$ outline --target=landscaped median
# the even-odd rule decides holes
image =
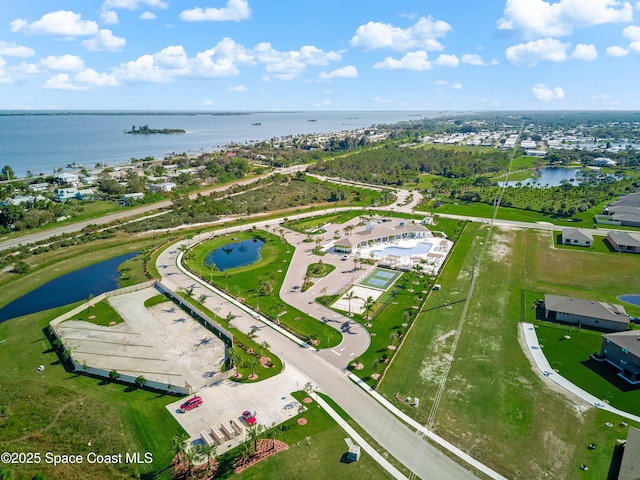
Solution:
[[[211,283],[217,288],[226,292],[254,310],[271,319],[276,323],[305,341],[319,348],[326,348],[338,345],[342,339],[340,332],[317,320],[303,312],[283,303],[274,292],[280,291],[288,267],[293,256],[294,248],[277,235],[262,231],[251,231],[232,234],[205,241],[193,247],[183,257],[184,265],[204,281]],[[251,265],[232,269],[222,272],[205,264],[205,258],[213,250],[231,243],[258,238],[265,242],[260,253],[260,259]]]

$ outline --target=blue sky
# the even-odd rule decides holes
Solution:
[[[306,0],[24,0],[6,3],[0,12],[0,109],[302,110],[371,110],[640,109],[640,1],[594,0],[451,0],[445,1],[425,0]]]

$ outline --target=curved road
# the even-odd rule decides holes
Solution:
[[[232,322],[235,327],[245,332],[258,327],[257,341],[268,342],[272,351],[281,357],[284,362],[293,366],[310,380],[318,389],[331,397],[366,431],[385,449],[422,479],[443,480],[473,479],[473,475],[429,444],[364,391],[348,379],[343,369],[350,355],[341,356],[331,352],[317,352],[311,349],[303,348],[257,320],[251,315],[220,296],[204,282],[196,281],[178,269],[177,261],[180,245],[187,245],[208,238],[210,234],[202,234],[195,237],[192,242],[184,240],[173,245],[162,252],[156,263],[164,284],[175,290],[182,288],[194,288],[194,298],[204,293],[208,296],[205,302],[206,307],[223,317],[230,313],[234,316]],[[345,341],[333,350],[345,347],[344,351],[358,355],[368,348],[369,340],[366,329],[353,327],[353,334],[344,335]],[[296,255],[307,255],[303,248],[297,248]],[[285,233],[296,241],[299,234],[291,233]],[[335,328],[341,329],[339,325],[329,322]],[[240,226],[227,231],[241,230]],[[308,301],[304,310],[309,310]],[[314,304],[312,314],[317,310]],[[302,295],[295,292],[292,296]]]

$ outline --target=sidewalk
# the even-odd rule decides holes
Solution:
[[[390,412],[426,437],[439,445],[493,479],[498,480],[507,480],[507,479],[464,452],[439,436],[429,430],[423,425],[414,420],[396,407],[385,398],[369,386],[362,380],[354,374],[349,374],[348,377],[381,404]]]
[[[321,398],[314,393],[312,397],[355,442],[389,473],[395,478],[401,480],[407,480],[407,477],[404,475],[389,462],[370,445],[339,415]]]
[[[537,336],[534,325],[529,323],[521,323],[523,333],[526,344],[537,368],[548,378],[566,390],[581,398],[593,406],[640,423],[640,417],[615,408],[575,385],[559,374],[554,372],[539,345]]]

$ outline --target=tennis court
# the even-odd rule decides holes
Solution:
[[[395,281],[401,274],[401,272],[398,272],[379,268],[375,268],[373,272],[360,283],[365,286],[379,289],[383,290],[387,290]]]

